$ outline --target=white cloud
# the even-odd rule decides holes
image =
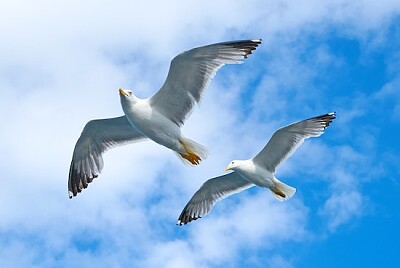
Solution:
[[[356,216],[360,216],[362,213],[364,199],[359,192],[350,190],[351,191],[345,191],[339,194],[335,194],[330,197],[326,202],[323,208],[320,212],[322,215],[327,216],[329,221],[328,226],[330,230],[335,230],[337,227],[346,223],[351,219]]]
[[[268,263],[269,266],[272,267],[290,268],[294,266],[287,260],[280,256],[273,256],[269,262]]]

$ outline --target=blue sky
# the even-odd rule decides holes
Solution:
[[[0,118],[3,125],[0,135],[0,150],[3,156],[0,162],[0,260],[3,267],[190,267],[397,267],[399,242],[399,165],[400,101],[400,3],[396,1],[249,1],[245,3],[226,1],[148,1],[144,2],[116,1],[2,1],[0,11]],[[193,47],[223,41],[261,37],[264,43],[241,65],[225,66],[218,72],[203,99],[183,128],[185,135],[207,146],[210,151],[210,157],[197,168],[186,167],[168,150],[150,142],[145,142],[114,149],[104,155],[105,166],[102,175],[76,198],[68,200],[67,177],[73,148],[85,123],[92,119],[122,115],[117,88],[130,88],[140,97],[149,97],[157,91],[165,79],[170,60],[177,54]],[[218,203],[210,215],[183,227],[176,226],[175,222],[184,205],[206,179],[223,174],[223,169],[231,159],[251,157],[259,151],[276,129],[289,123],[332,111],[337,111],[337,119],[320,138],[309,139],[279,170],[276,177],[297,188],[296,196],[284,203],[277,202],[267,190],[254,188]]]

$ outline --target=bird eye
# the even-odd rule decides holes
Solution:
[[[234,161],[232,161],[231,164],[234,164]]]

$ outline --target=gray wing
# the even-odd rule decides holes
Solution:
[[[255,185],[254,184],[244,179],[242,176],[235,172],[233,172],[228,174],[211,179],[205,182],[197,192],[193,196],[184,208],[177,221],[177,225],[183,225],[202,217],[208,214],[212,209],[216,202],[217,202],[236,193],[243,191]]]
[[[280,129],[275,132],[267,144],[262,150],[262,151],[253,158],[253,163],[263,166],[272,173],[275,173],[280,164],[282,163],[295,152],[298,147],[304,142],[304,140],[310,137],[319,137],[336,117],[336,112],[330,113],[311,118],[291,124]]]
[[[121,117],[89,121],[85,126],[75,146],[71,163],[68,183],[69,197],[71,198],[88,186],[88,184],[95,178],[97,178],[103,167],[103,160],[102,155],[106,150],[119,145],[137,141],[146,137],[132,127],[125,116],[121,116]]]
[[[202,94],[209,84],[219,68],[226,64],[235,64],[242,63],[242,60],[248,57],[257,47],[261,42],[261,38],[256,40],[246,40],[227,42],[214,44],[196,48],[190,50],[182,53],[177,56],[172,60],[167,78],[160,90],[154,96],[149,99],[151,106],[155,108],[165,116],[179,126],[183,125],[184,121],[191,111],[195,103],[200,101]]]

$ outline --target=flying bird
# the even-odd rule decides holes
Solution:
[[[191,165],[197,165],[208,155],[205,147],[192,140],[185,137],[181,132],[180,128],[193,109],[194,105],[200,101],[204,92],[219,68],[226,64],[239,64],[253,52],[261,43],[261,39],[243,40],[219,43],[195,48],[177,55],[171,62],[169,71],[166,80],[160,90],[150,98],[140,99],[130,90],[119,89],[121,105],[125,115],[119,117],[89,121],[85,126],[75,146],[70,167],[68,183],[69,197],[75,196],[99,175],[103,167],[102,154],[108,149],[129,143],[150,139],[172,150],[185,163]]]
[[[233,170],[234,172],[207,180],[193,196],[184,208],[177,221],[177,225],[183,225],[206,215],[211,211],[213,206],[219,201],[227,197],[245,190],[254,186],[268,188],[276,199],[283,201],[292,197],[295,193],[296,189],[278,180],[275,176],[276,171],[281,164],[287,160],[307,138],[320,136],[324,131],[336,117],[336,112],[330,113],[311,118],[288,125],[277,130],[273,135],[267,144],[256,156],[251,159],[245,160],[232,160],[224,171]]]

